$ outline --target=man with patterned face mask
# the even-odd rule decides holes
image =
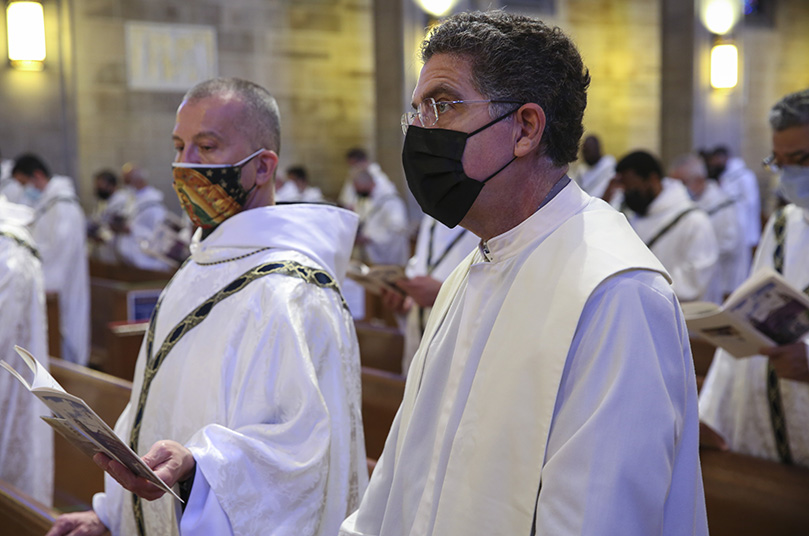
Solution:
[[[178,110],[173,136],[175,148],[174,186],[189,217],[199,228],[193,239],[190,258],[170,281],[160,298],[138,359],[131,399],[114,429],[170,486],[178,484],[184,505],[100,454],[95,459],[106,471],[105,492],[94,496],[92,511],[62,516],[49,534],[67,534],[76,529],[99,535],[108,527],[113,534],[258,534],[333,535],[345,515],[356,507],[367,480],[360,411],[359,358],[353,323],[339,291],[358,223],[350,211],[323,205],[274,206],[274,176],[278,159],[280,133],[277,103],[264,88],[240,79],[213,79],[197,85],[186,94]]]
[[[809,413],[809,356],[807,350],[808,336],[801,342],[762,350],[762,355],[736,359],[721,349],[716,352],[700,395],[699,407],[702,424],[702,442],[706,445],[740,452],[785,463],[809,467],[809,428],[806,424]],[[786,96],[772,108],[769,119],[772,130],[772,155],[764,163],[779,172],[781,194],[791,203],[775,212],[767,224],[753,263],[752,271],[768,266],[781,273],[792,285],[809,293],[809,88]]]
[[[408,185],[425,212],[450,228],[460,224],[481,238],[481,243],[442,284],[409,372],[403,400],[361,506],[340,528],[344,535],[589,534],[707,534],[707,527],[697,445],[696,386],[685,323],[665,269],[637,237],[620,213],[584,192],[567,177],[568,164],[576,159],[589,76],[573,43],[560,31],[531,18],[498,12],[454,14],[433,30],[422,48],[423,67],[412,99],[413,111],[404,115],[403,163]]]

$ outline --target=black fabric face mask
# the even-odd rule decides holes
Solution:
[[[624,202],[626,203],[627,207],[640,216],[644,216],[647,214],[648,208],[655,198],[654,194],[640,190],[628,190],[624,192]]]
[[[455,227],[465,216],[473,204],[486,182],[498,174],[516,159],[516,155],[499,169],[481,181],[474,180],[466,175],[463,169],[462,159],[468,138],[486,129],[514,113],[516,109],[497,118],[469,134],[463,132],[445,129],[419,127],[411,125],[407,131],[402,154],[403,166],[408,186],[424,212],[450,228]]]

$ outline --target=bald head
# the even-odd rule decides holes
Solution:
[[[278,154],[280,150],[280,115],[276,101],[266,89],[252,82],[237,78],[216,78],[199,83],[188,91],[183,98],[183,102],[216,97],[226,100],[233,100],[239,102],[242,106],[234,107],[235,112],[239,116],[233,118],[233,122],[244,136],[256,145],[272,151]]]

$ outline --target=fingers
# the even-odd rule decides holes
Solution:
[[[96,454],[93,459],[100,467],[117,481],[121,486],[144,499],[149,500],[154,500],[160,498],[165,492],[147,480],[134,474],[122,464],[102,454]]]
[[[107,529],[100,520],[93,510],[88,511],[71,513],[60,516],[45,536],[99,536],[107,532]]]

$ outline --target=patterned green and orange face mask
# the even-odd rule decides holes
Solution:
[[[177,162],[173,163],[173,186],[184,209],[193,223],[197,226],[209,231],[242,210],[249,194],[255,188],[255,184],[249,190],[245,190],[240,182],[241,168],[266,149],[262,148],[235,164],[201,164]]]

